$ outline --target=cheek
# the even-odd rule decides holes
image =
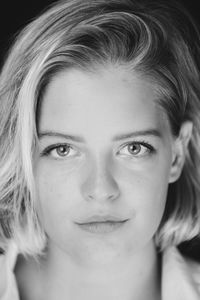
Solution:
[[[121,169],[119,173],[121,177],[121,189],[123,192],[123,199],[125,199],[124,203],[134,212],[135,218],[133,218],[133,228],[135,228],[134,232],[143,239],[151,238],[156,232],[160,224],[164,211],[166,202],[168,187],[168,181],[170,169],[170,164],[168,160],[157,160],[156,163],[147,165],[145,167],[145,172],[143,168],[135,170],[130,168],[125,170]]]
[[[72,176],[72,174],[63,170],[55,168],[49,168],[44,164],[40,164],[40,166],[36,169],[35,176],[37,195],[37,209],[40,220],[44,228],[53,227],[55,223],[56,227],[60,224],[67,221],[78,203],[77,202],[78,197],[76,192],[78,191],[75,176]]]
[[[136,206],[137,214],[136,219],[137,217],[138,223],[140,228],[144,228],[143,232],[148,231],[146,232],[150,231],[154,234],[157,230],[160,224],[164,212],[166,201],[168,186],[168,185],[159,178],[156,183],[149,181],[145,183],[139,197],[138,196],[138,201]]]

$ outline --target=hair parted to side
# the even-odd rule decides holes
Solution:
[[[169,190],[165,212],[156,237],[156,244],[163,249],[172,244],[177,245],[199,235],[200,231],[200,120],[199,49],[199,33],[189,14],[175,2],[136,0],[67,0],[56,3],[28,25],[18,36],[8,55],[0,76],[0,237],[1,243],[7,243],[9,239],[15,239],[21,253],[35,255],[41,253],[46,241],[45,234],[38,218],[35,206],[36,201],[33,170],[33,157],[37,142],[37,123],[40,103],[46,86],[55,74],[68,68],[80,68],[86,70],[95,70],[96,67],[111,64],[120,65],[131,71],[135,71],[151,80],[158,92],[161,106],[165,111],[170,121],[172,134],[178,136],[181,124],[188,119],[193,121],[193,132],[187,153],[186,162],[179,180],[169,186]]]

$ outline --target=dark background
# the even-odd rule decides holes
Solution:
[[[37,15],[42,11],[49,5],[56,0],[17,0],[9,1],[3,0],[3,3],[1,4],[0,19],[0,68],[3,63],[6,53],[14,38],[19,31]],[[200,239],[195,239],[191,242],[182,244],[179,249],[185,254],[194,258],[200,262]],[[200,29],[200,0],[179,0],[189,11],[196,21]]]
[[[14,37],[18,31],[22,28],[39,13],[44,10],[47,5],[49,5],[56,1],[50,0],[17,0],[9,1],[3,0],[1,6],[0,15],[0,65],[2,65],[5,55]],[[200,0],[179,0],[179,2],[183,3],[193,16],[200,25]]]

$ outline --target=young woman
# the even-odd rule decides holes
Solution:
[[[68,299],[73,300],[122,300],[193,300],[200,299],[200,269],[198,263],[182,255],[176,247],[199,236],[200,230],[199,198],[200,194],[200,119],[199,52],[199,33],[189,15],[177,4],[163,1],[127,0],[70,0],[57,3],[28,25],[18,37],[8,56],[1,74],[0,87],[0,214],[2,254],[0,258],[0,300]]]

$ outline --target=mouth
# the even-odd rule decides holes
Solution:
[[[76,224],[83,230],[91,233],[100,234],[110,233],[119,229],[124,226],[128,219],[124,219],[112,216],[94,216],[90,218],[89,218],[83,222],[77,223]]]

